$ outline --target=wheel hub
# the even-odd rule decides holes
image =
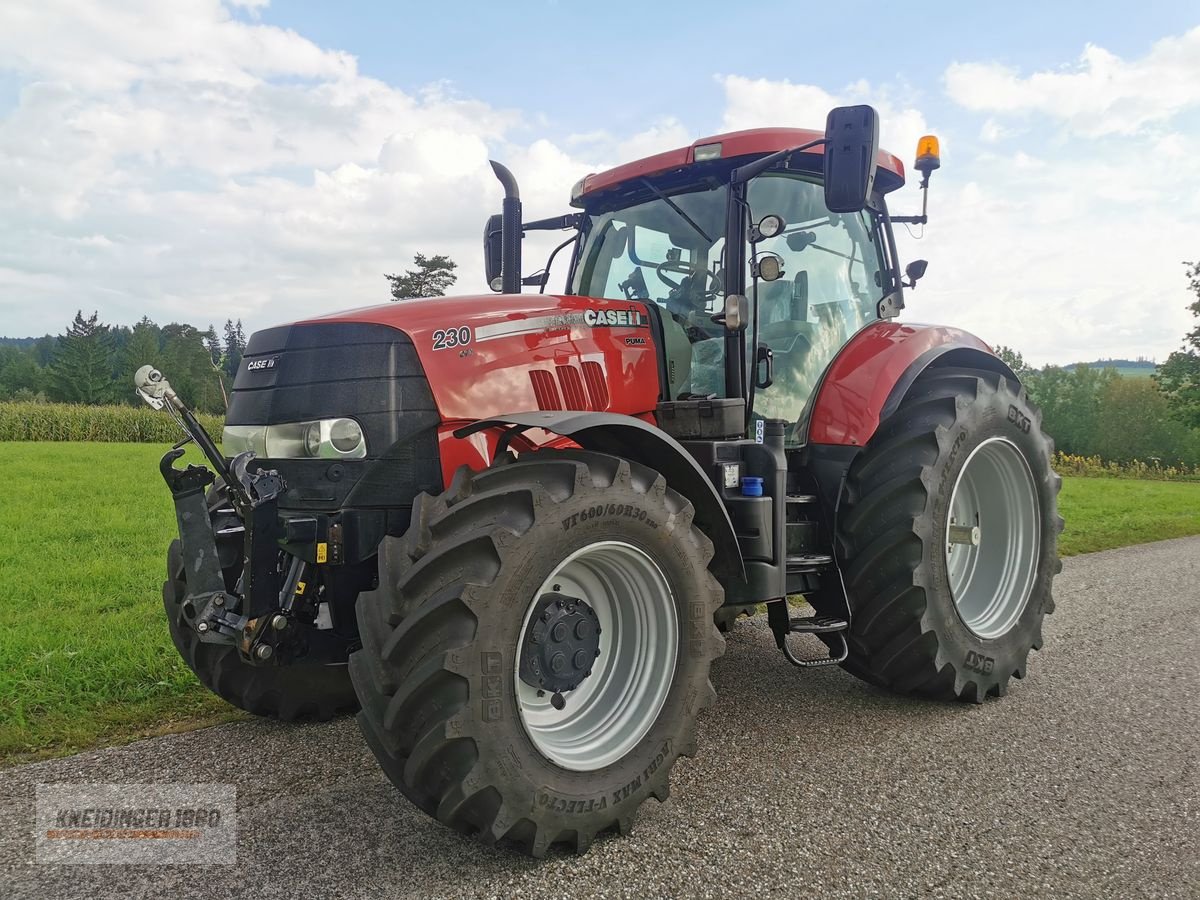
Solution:
[[[596,612],[583,600],[552,591],[540,597],[532,612],[522,645],[519,674],[521,680],[530,686],[557,694],[576,689],[592,672],[593,663],[599,654],[601,628]]]

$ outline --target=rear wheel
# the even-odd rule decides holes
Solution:
[[[231,704],[256,715],[284,720],[327,720],[338,714],[353,711],[358,705],[345,665],[322,665],[254,666],[244,661],[234,646],[201,642],[184,614],[182,602],[186,592],[186,577],[179,540],[170,544],[167,557],[167,577],[162,593],[171,636],[178,653],[204,686]],[[226,586],[232,592],[242,569],[239,534],[231,541],[218,539]],[[226,491],[219,481],[209,492],[208,505],[215,529],[234,527],[241,522],[234,514],[220,512],[229,507]]]
[[[358,597],[358,620],[364,647],[351,657],[350,671],[362,704],[358,722],[385,771],[404,795],[439,821],[488,843],[503,843],[539,857],[556,843],[583,852],[599,831],[629,829],[638,806],[649,796],[666,799],[669,773],[678,756],[695,753],[695,717],[715,696],[709,681],[710,663],[724,648],[712,618],[724,595],[709,570],[713,545],[692,523],[693,507],[650,468],[599,453],[545,451],[475,474],[463,468],[443,496],[418,496],[409,531],[380,545],[380,588]]]
[[[1052,444],[1040,428],[1041,417],[1018,384],[994,372],[940,367],[921,374],[894,415],[888,417],[851,469],[839,526],[839,553],[853,612],[849,656],[843,666],[869,682],[903,692],[981,702],[987,695],[1003,696],[1011,677],[1024,677],[1029,650],[1042,646],[1042,618],[1053,610],[1051,583],[1061,566],[1055,549],[1062,523],[1055,506],[1061,479],[1051,470]]]

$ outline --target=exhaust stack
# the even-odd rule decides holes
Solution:
[[[502,292],[506,294],[521,293],[521,244],[523,236],[522,219],[522,210],[518,186],[515,178],[509,169],[497,161],[490,161],[490,165],[505,191],[502,207],[502,264],[501,268]]]

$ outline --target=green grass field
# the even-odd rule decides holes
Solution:
[[[178,656],[167,633],[161,601],[165,547],[176,527],[170,497],[156,466],[166,447],[146,444],[45,443],[0,443],[0,471],[5,477],[0,500],[0,648],[0,761],[69,749],[230,718],[236,711],[203,690]]]
[[[156,465],[166,447],[144,444],[0,443],[0,471],[5,475],[0,511],[0,641],[0,762],[11,762],[236,718],[242,715],[203,690],[175,652],[168,635],[160,597],[166,545],[175,533],[172,506]],[[1200,484],[1074,478],[1065,480],[1060,505],[1067,522],[1061,549],[1067,555],[1200,532]]]
[[[1059,509],[1067,522],[1060,540],[1060,554],[1067,556],[1177,537],[1200,534],[1200,484],[1126,479],[1064,477]]]

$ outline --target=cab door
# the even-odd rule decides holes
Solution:
[[[759,279],[750,294],[756,308],[759,343],[772,349],[774,371],[771,386],[755,390],[754,418],[783,419],[794,425],[800,420],[825,367],[858,330],[878,318],[878,304],[884,293],[886,268],[876,215],[871,211],[837,215],[826,210],[821,184],[809,174],[767,173],[750,182],[747,197],[754,222],[771,213],[782,217],[786,226],[777,236],[760,240],[754,247],[759,260],[772,253],[782,261],[782,276],[771,283]],[[796,443],[797,428],[788,428],[789,442]]]

